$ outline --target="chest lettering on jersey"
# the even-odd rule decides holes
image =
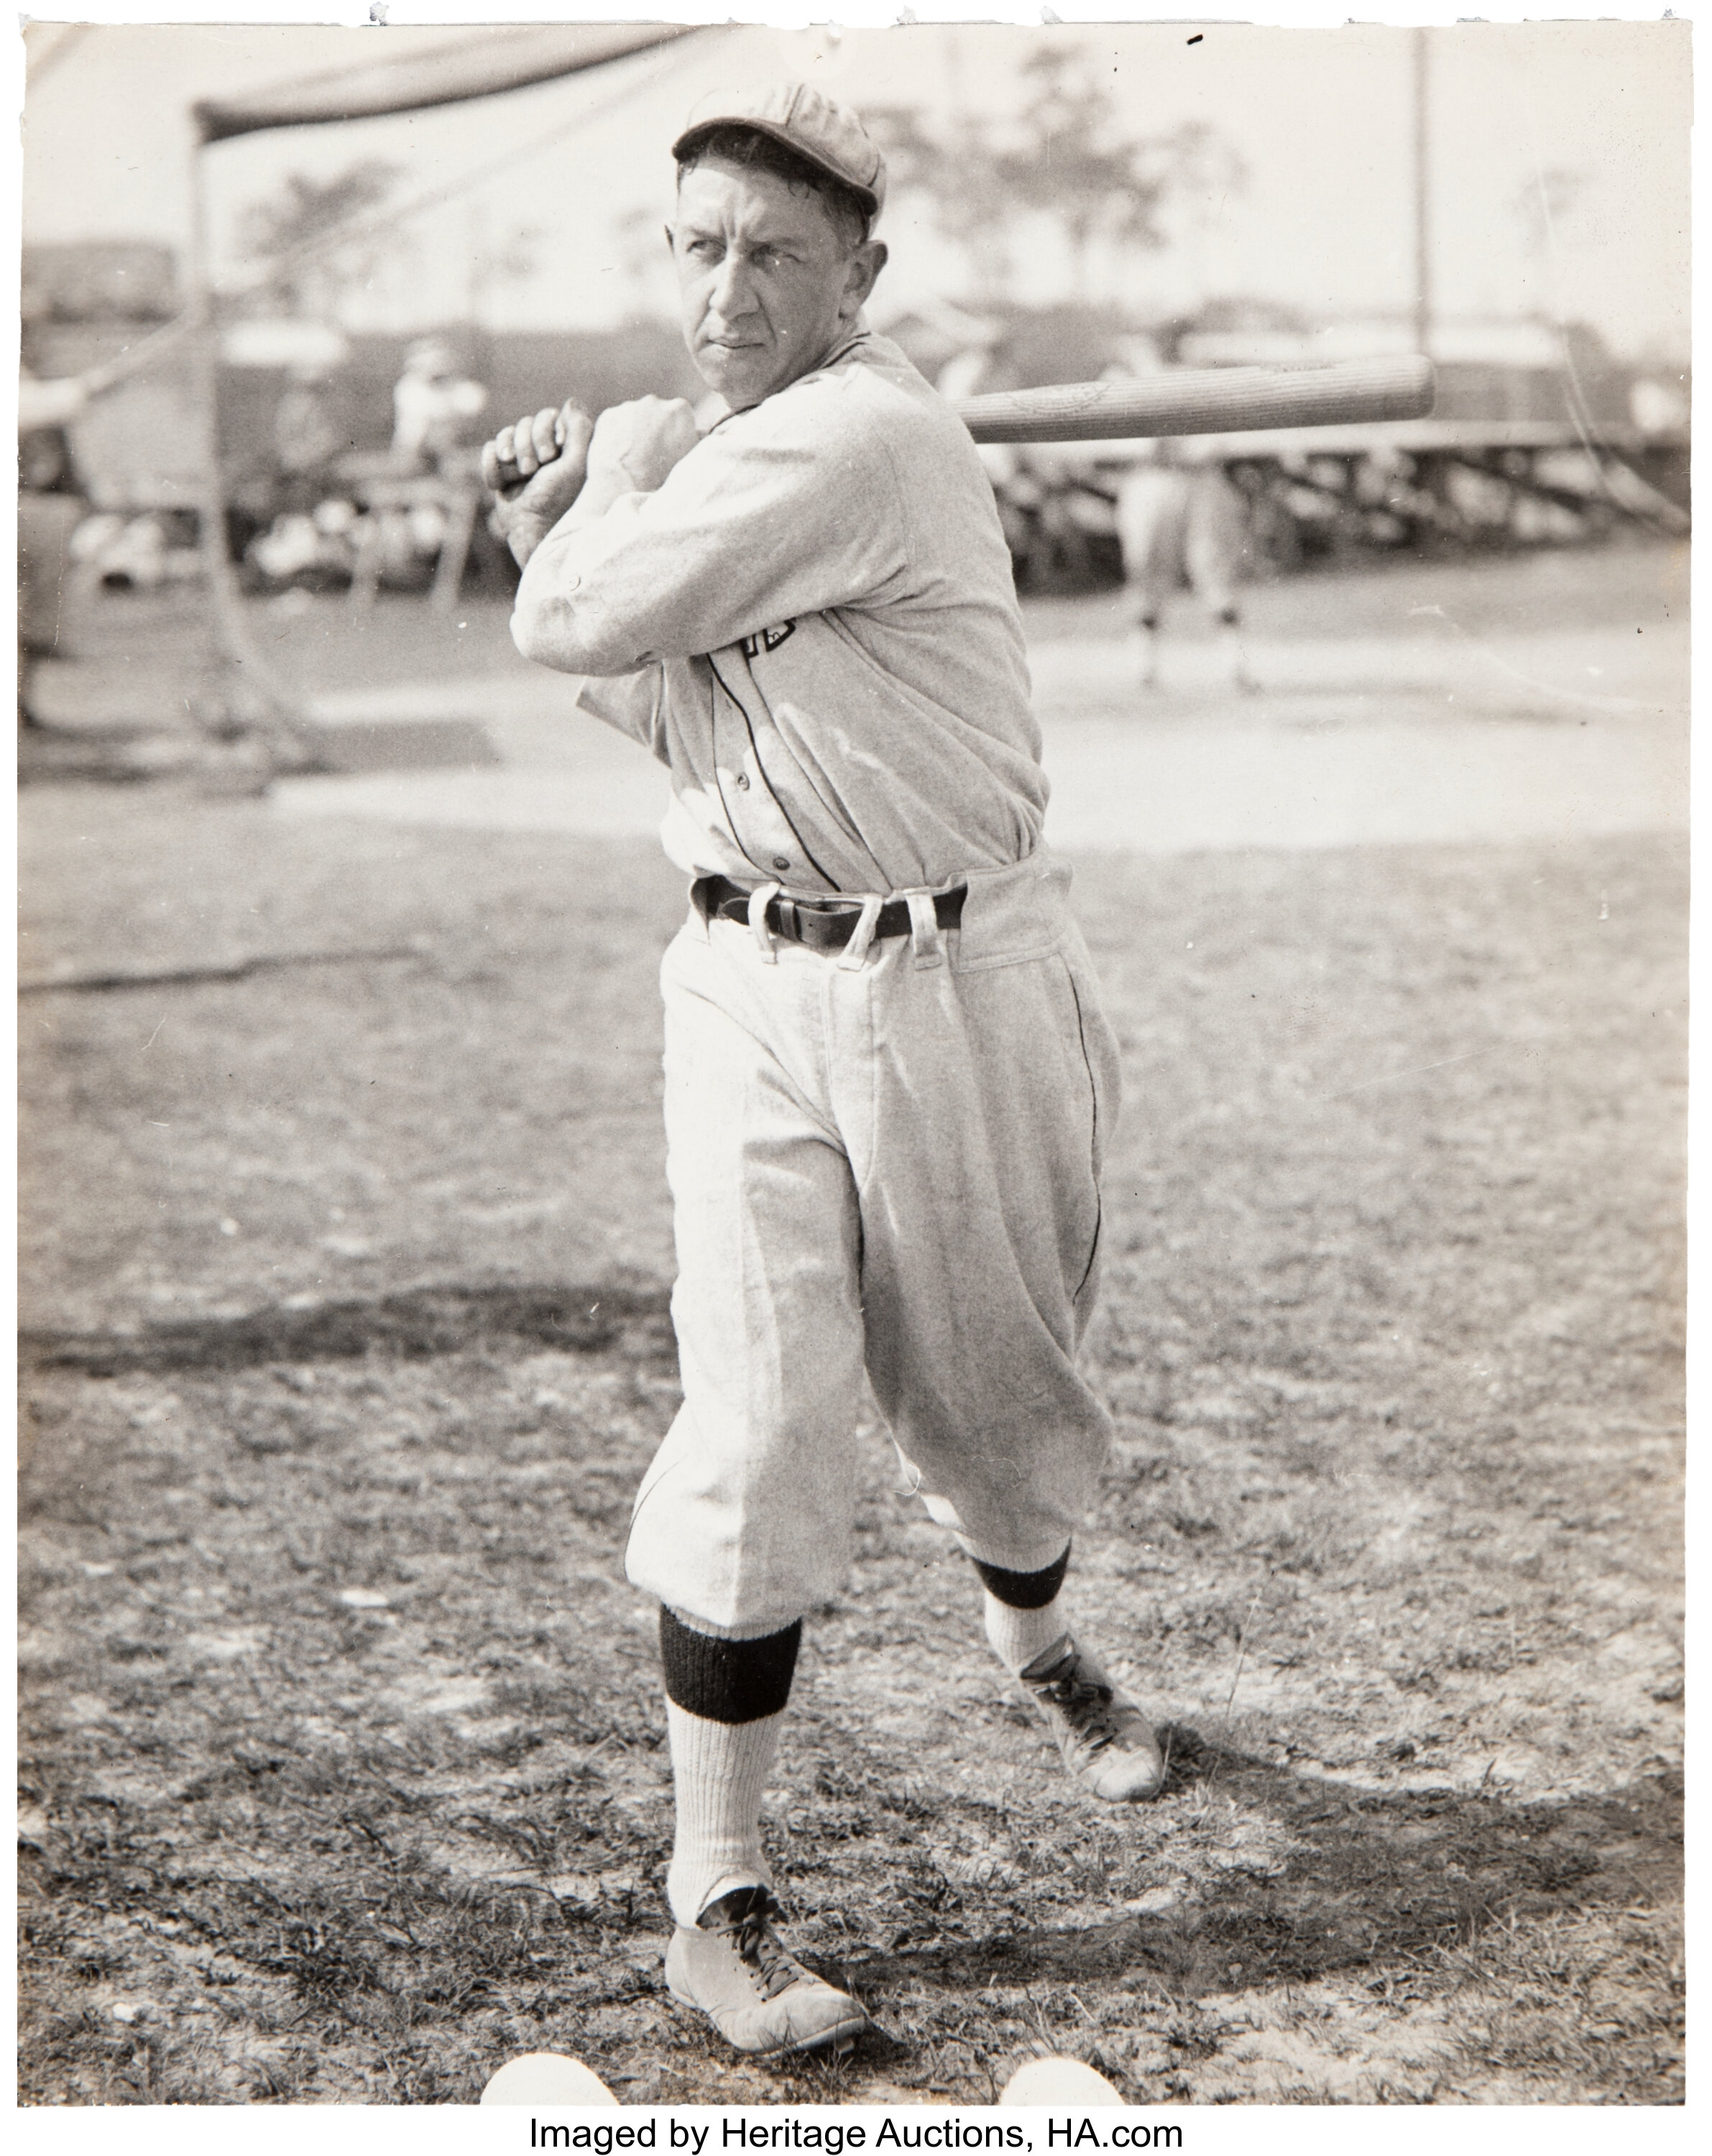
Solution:
[[[745,639],[741,647],[745,656],[751,660],[764,653],[769,654],[776,649],[795,632],[796,623],[793,619],[764,629]]]

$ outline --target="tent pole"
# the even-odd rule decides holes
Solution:
[[[217,656],[237,693],[229,697],[235,718],[262,737],[275,771],[308,769],[316,762],[296,730],[302,716],[298,701],[283,685],[257,649],[244,617],[241,595],[228,552],[218,410],[218,330],[211,285],[203,146],[193,149],[191,164],[190,328],[194,397],[199,431],[198,538]]]

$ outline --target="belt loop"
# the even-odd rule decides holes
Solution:
[[[880,896],[870,894],[863,898],[860,916],[844,949],[835,963],[841,970],[859,970],[866,959],[874,937],[883,901]]]
[[[778,896],[782,886],[777,881],[763,884],[750,894],[748,903],[748,921],[763,963],[771,964],[778,963],[775,944],[766,919],[768,907]]]
[[[915,967],[918,969],[932,968],[943,963],[944,953],[937,914],[936,896],[932,893],[913,890],[906,895],[911,921],[911,934]]]

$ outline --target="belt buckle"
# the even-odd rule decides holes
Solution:
[[[776,911],[778,925],[776,932],[793,942],[803,941],[798,906],[794,901],[781,894],[773,902],[773,910]]]
[[[827,950],[842,952],[848,945],[861,917],[861,906],[834,900],[814,909],[817,916],[825,925],[826,932],[825,947]]]

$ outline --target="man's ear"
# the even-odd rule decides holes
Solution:
[[[841,319],[852,319],[866,302],[889,255],[885,243],[877,240],[866,242],[852,252],[840,310]]]

